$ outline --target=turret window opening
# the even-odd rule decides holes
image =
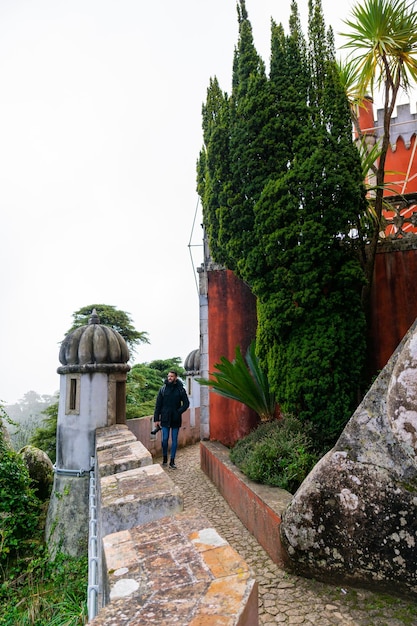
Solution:
[[[79,414],[80,410],[80,375],[69,375],[67,381],[66,406],[66,414]]]

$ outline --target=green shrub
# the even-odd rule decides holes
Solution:
[[[0,614],[0,626],[83,626],[87,621],[87,606],[88,562],[87,556],[77,558],[59,553],[52,562],[45,546],[38,548],[37,552],[32,554],[32,558],[26,562],[26,567],[17,578],[5,580],[0,586],[0,604],[2,608]]]
[[[230,457],[233,463],[250,479],[263,484],[279,487],[288,491],[294,493],[309,472],[318,460],[317,455],[312,452],[313,442],[303,423],[291,416],[287,416],[281,419],[262,424],[245,438],[237,442],[230,452]]]
[[[7,568],[8,562],[25,553],[25,550],[29,549],[31,543],[39,532],[39,521],[42,505],[31,487],[31,480],[26,466],[23,460],[14,450],[9,447],[0,434],[0,573],[3,575]]]
[[[41,413],[46,416],[41,426],[36,429],[30,440],[30,444],[46,452],[53,464],[56,460],[56,436],[58,416],[59,402],[57,402],[52,404]]]
[[[31,478],[22,457],[9,446],[5,439],[2,421],[8,419],[0,403],[0,608],[0,626],[81,626],[87,622],[86,594],[88,579],[88,556],[77,559],[64,554],[59,553],[53,562],[44,541],[44,520],[46,508],[37,498],[31,486]]]

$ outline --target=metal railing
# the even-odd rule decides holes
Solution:
[[[92,459],[92,468],[90,471],[89,496],[89,523],[88,546],[88,584],[87,595],[88,617],[89,622],[97,615],[98,609],[99,581],[98,546],[98,534],[96,490],[96,481],[94,467],[94,459]]]

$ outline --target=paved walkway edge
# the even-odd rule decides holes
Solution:
[[[292,499],[291,494],[281,489],[258,484],[246,478],[242,472],[229,460],[229,449],[217,442],[201,441],[200,446],[200,452],[201,468],[216,487],[243,524],[256,539],[275,563],[281,566],[285,564],[285,554],[282,548],[280,534],[281,514]]]

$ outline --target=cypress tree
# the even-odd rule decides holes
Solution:
[[[268,182],[257,208],[257,238],[262,241],[268,271],[254,282],[254,288],[259,297],[259,349],[269,369],[270,378],[282,408],[316,424],[319,445],[325,447],[331,444],[344,426],[357,402],[365,353],[365,322],[360,300],[360,291],[364,280],[351,235],[365,206],[365,197],[358,154],[352,142],[349,107],[336,68],[331,33],[325,34],[320,2],[310,3],[308,69],[310,77],[306,102],[308,114],[298,134],[293,135],[294,150],[286,174]]]
[[[287,37],[281,25],[271,24],[271,62],[269,79],[254,46],[250,24],[243,0],[238,7],[239,42],[234,55],[232,95],[228,101],[228,115],[213,117],[216,126],[227,118],[227,124],[220,124],[224,137],[224,159],[221,184],[215,195],[211,164],[219,159],[219,155],[212,155],[214,130],[205,136],[205,151],[200,156],[199,171],[207,174],[199,177],[207,226],[211,235],[210,245],[219,259],[248,283],[258,300],[258,351],[282,409],[316,424],[318,448],[330,445],[348,419],[356,403],[365,351],[365,323],[360,301],[363,274],[355,255],[355,243],[351,235],[365,206],[365,196],[358,153],[352,141],[349,106],[338,75],[331,30],[326,34],[320,0],[309,2],[309,43],[302,36],[296,1],[291,4],[290,33]]]
[[[220,231],[219,245],[227,251],[228,267],[236,272],[240,277],[245,278],[246,272],[246,257],[253,245],[254,205],[260,194],[271,167],[271,160],[274,156],[273,141],[268,129],[272,116],[270,110],[272,99],[269,90],[264,63],[256,51],[253,41],[252,27],[248,17],[244,0],[240,0],[238,7],[239,37],[237,46],[234,53],[232,87],[230,102],[230,149],[229,153],[230,171],[230,183],[227,189],[227,203],[221,206],[219,212]]]
[[[219,217],[220,209],[227,201],[227,190],[230,179],[229,154],[229,102],[227,94],[221,91],[217,78],[210,80],[206,102],[202,107],[203,133],[204,145],[200,152],[199,158],[197,162],[197,190],[202,201],[204,224],[212,257],[220,264],[228,265],[228,260],[225,248],[219,246],[220,234],[220,228]]]

